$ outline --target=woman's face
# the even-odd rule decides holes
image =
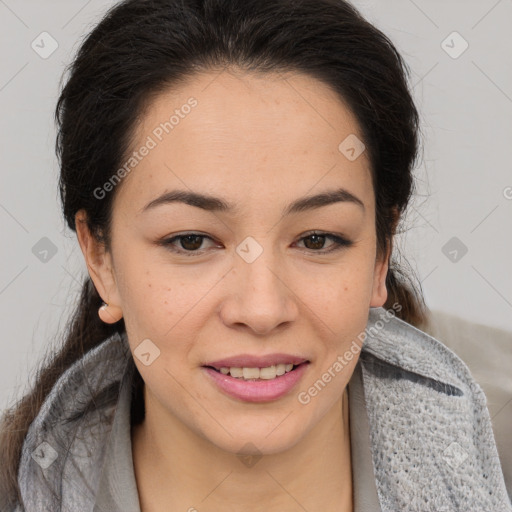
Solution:
[[[257,75],[226,72],[197,74],[188,84],[160,95],[144,113],[131,149],[137,153],[115,195],[112,230],[112,251],[99,263],[88,266],[102,299],[121,308],[135,362],[146,385],[147,418],[167,418],[220,448],[237,454],[249,441],[262,453],[275,453],[296,445],[339,401],[358,359],[357,353],[316,395],[305,401],[305,393],[351,346],[366,326],[369,308],[384,305],[387,264],[376,260],[375,203],[367,155],[357,143],[363,138],[354,117],[329,87],[304,75]],[[246,382],[204,366],[239,355],[270,358],[257,367],[306,360],[305,364],[285,376]],[[190,202],[161,199],[174,191],[208,197]],[[328,202],[325,197],[305,202],[305,198],[342,190],[347,192]],[[339,245],[324,233],[350,241],[350,245]],[[233,361],[230,367],[253,366],[257,363]],[[262,373],[271,378],[272,369]]]

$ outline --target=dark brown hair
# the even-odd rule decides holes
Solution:
[[[98,199],[93,192],[110,178],[130,153],[133,134],[145,107],[153,97],[199,71],[219,70],[231,67],[256,72],[290,71],[304,73],[325,83],[338,93],[355,115],[363,134],[369,157],[376,200],[376,229],[378,254],[382,254],[393,242],[414,189],[413,173],[419,145],[419,116],[407,85],[408,68],[390,40],[362,17],[354,7],[344,0],[125,0],[114,6],[83,41],[76,57],[67,70],[69,74],[58,101],[55,113],[58,130],[56,149],[61,171],[59,184],[64,217],[70,229],[76,232],[75,215],[80,208],[86,210],[88,229],[109,249],[113,198],[117,187],[103,199]],[[17,473],[23,441],[31,422],[60,375],[74,362],[113,333],[125,331],[124,320],[111,325],[101,323],[97,312],[102,302],[88,274],[84,279],[81,297],[62,337],[62,346],[41,365],[34,388],[5,414],[1,427],[0,494],[10,504],[19,499]],[[397,302],[401,307],[396,315],[415,326],[423,323],[427,311],[419,284],[392,255],[386,282],[388,290],[387,310]]]

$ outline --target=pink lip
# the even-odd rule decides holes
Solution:
[[[307,359],[289,354],[277,353],[263,356],[256,356],[248,354],[243,354],[206,363],[202,366],[211,366],[218,369],[222,367],[229,367],[264,368],[279,364],[286,364],[290,363],[296,365],[300,364],[307,361]]]
[[[204,370],[221,390],[232,397],[248,402],[264,402],[278,399],[287,394],[297,383],[305,373],[308,363],[301,364],[291,371],[270,380],[245,380],[225,375],[211,368],[203,367]],[[245,367],[259,367],[257,365]]]

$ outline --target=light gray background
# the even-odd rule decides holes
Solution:
[[[512,0],[491,0],[407,0],[363,1],[353,1],[365,16],[391,38],[411,68],[411,86],[422,116],[423,156],[416,173],[418,194],[410,209],[407,234],[399,237],[398,244],[421,280],[429,308],[457,314],[466,319],[512,331],[512,175],[511,166],[512,124]],[[0,365],[0,407],[19,395],[33,375],[35,366],[71,313],[86,268],[74,233],[65,228],[61,215],[57,188],[58,168],[54,152],[55,131],[53,112],[58,95],[60,79],[65,66],[71,62],[81,40],[114,1],[26,0],[0,0],[0,51],[1,157],[0,217],[1,227],[0,304],[3,325]],[[58,48],[47,60],[40,57],[30,46],[46,30],[58,43]],[[44,263],[33,252],[33,248],[44,236],[51,240],[58,251]],[[464,53],[453,59],[465,41],[470,45]],[[468,247],[463,258],[460,248],[452,243]]]

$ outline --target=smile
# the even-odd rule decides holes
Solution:
[[[295,365],[291,363],[282,363],[263,368],[253,367],[225,367],[215,368],[211,366],[202,366],[203,370],[217,389],[230,396],[246,402],[263,402],[276,400],[286,395],[295,387],[306,371],[309,361]]]
[[[225,375],[229,375],[235,378],[241,378],[245,380],[256,380],[254,379],[270,380],[289,372],[293,369],[294,365],[291,362],[286,364],[282,363],[281,364],[269,366],[264,368],[240,367],[221,367],[220,369],[214,368],[212,369],[216,370]]]

